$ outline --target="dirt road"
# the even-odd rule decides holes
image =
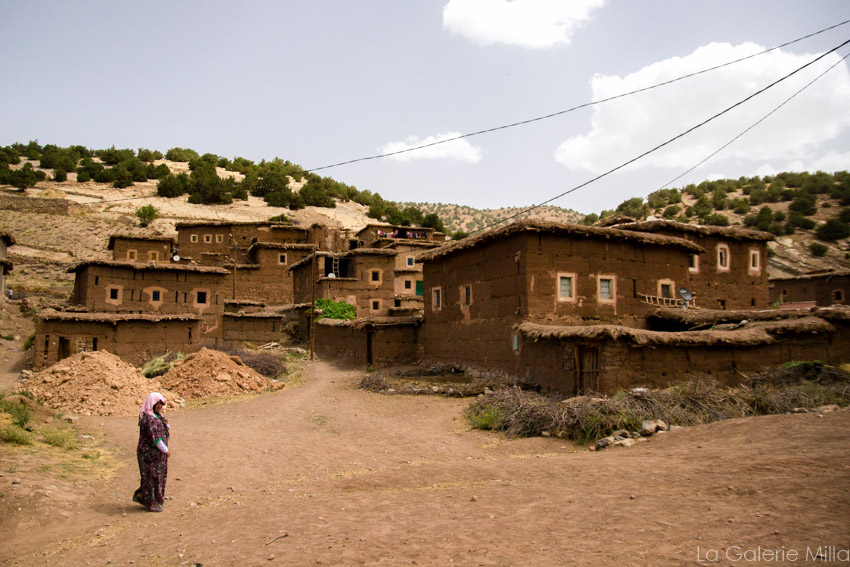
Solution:
[[[86,426],[103,433],[125,464],[115,478],[103,485],[84,483],[28,503],[3,519],[0,562],[10,565],[241,565],[465,565],[476,566],[551,565],[722,565],[787,564],[775,561],[747,562],[745,552],[785,550],[801,553],[795,564],[848,564],[818,560],[813,555],[850,549],[850,412],[777,416],[724,422],[669,432],[632,448],[591,452],[558,439],[505,440],[501,435],[469,430],[461,414],[469,400],[381,395],[356,389],[361,374],[322,362],[305,363],[303,383],[277,392],[226,404],[171,412],[172,447],[165,512],[147,513],[129,499],[138,480],[134,449],[138,431],[133,418],[86,418]],[[0,492],[13,493],[8,472],[0,478]]]

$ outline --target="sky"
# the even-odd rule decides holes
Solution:
[[[0,0],[0,51],[4,56],[0,84],[0,145],[32,140],[64,146],[168,149],[176,147],[257,161],[279,157],[311,169],[392,152],[553,114],[548,118],[399,154],[316,170],[320,174],[400,202],[444,202],[483,208],[532,206],[555,198],[550,204],[585,213],[599,212],[632,197],[644,197],[694,167],[772,111],[776,111],[717,154],[668,186],[789,171],[850,170],[850,97],[849,44],[699,128],[641,158],[634,159],[699,124],[850,39],[850,23],[751,59],[674,83],[598,104],[588,103],[647,87],[775,47],[850,19],[850,4],[844,0],[667,0],[279,0],[148,2]],[[780,108],[782,103],[837,62],[836,66]]]

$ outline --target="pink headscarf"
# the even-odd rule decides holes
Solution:
[[[139,416],[140,420],[145,414],[152,416],[154,416],[153,409],[158,402],[162,402],[164,406],[167,402],[163,395],[157,392],[153,393],[149,394],[144,403],[140,412]]]

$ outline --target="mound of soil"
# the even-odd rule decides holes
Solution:
[[[163,387],[185,398],[197,398],[225,396],[264,391],[272,387],[272,383],[260,374],[247,366],[236,356],[231,356],[223,352],[204,348],[197,352],[189,355],[181,361],[177,361],[169,372],[159,378]]]
[[[137,415],[148,393],[157,391],[163,394],[170,407],[180,406],[182,400],[173,393],[163,389],[159,381],[145,378],[139,370],[109,352],[102,350],[94,352],[82,352],[67,358],[27,379],[20,387],[44,399],[45,404],[55,409],[83,415]]]

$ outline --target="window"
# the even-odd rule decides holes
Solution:
[[[660,285],[660,297],[667,299],[672,299],[673,295],[672,292],[672,285],[664,283]]]
[[[404,289],[408,290],[412,289],[412,281],[410,280],[405,280],[404,283]]]
[[[728,271],[730,267],[729,247],[725,244],[719,244],[717,247],[717,271]]]
[[[616,297],[615,280],[612,276],[600,276],[598,279],[598,301],[613,303]]]
[[[699,254],[691,254],[689,257],[689,269],[688,267],[690,273],[699,273]]]
[[[190,240],[191,242],[196,243],[198,242],[198,236],[197,234],[194,234],[190,235]]]
[[[781,293],[784,297],[785,296],[788,294],[788,290],[786,289],[782,289]]]
[[[467,306],[471,305],[472,294],[471,291],[471,285],[464,285],[461,290],[462,302],[463,306]]]
[[[836,289],[832,291],[832,298],[833,302],[843,302],[844,300],[844,290],[842,289]]]
[[[205,291],[200,291],[196,292],[196,303],[199,304],[206,304],[207,302],[207,292]]]
[[[380,270],[371,270],[370,274],[370,278],[372,282],[380,282],[380,274],[381,276]]]
[[[204,243],[212,243],[212,235],[210,234],[205,234],[204,237]]]
[[[157,251],[150,251],[149,254],[149,261],[153,262],[158,261],[159,257]]]
[[[432,311],[440,311],[442,302],[441,292],[441,288],[432,288]]]
[[[749,252],[749,259],[750,257],[749,266],[749,272],[760,272],[760,251],[752,249]]]
[[[279,254],[279,256],[278,263],[282,265],[287,263],[287,255],[285,254]]]
[[[112,300],[118,300],[119,298],[119,289],[115,288],[110,288],[109,291],[109,298]]]
[[[407,266],[409,267],[413,267],[414,265],[414,258],[411,256],[410,256],[406,258]]]
[[[558,274],[558,301],[569,301],[575,299],[575,274]]]
[[[218,243],[223,243],[223,235],[219,234],[217,235],[215,235],[215,242]]]
[[[381,304],[380,300],[373,300],[372,303],[372,310],[375,311],[376,311],[380,310],[381,306]]]
[[[152,301],[159,302],[161,299],[161,292],[158,290],[154,290],[156,291],[152,291],[151,298]]]
[[[128,250],[127,255],[127,259],[131,261],[132,261],[136,260],[137,256],[137,254],[136,250]]]

